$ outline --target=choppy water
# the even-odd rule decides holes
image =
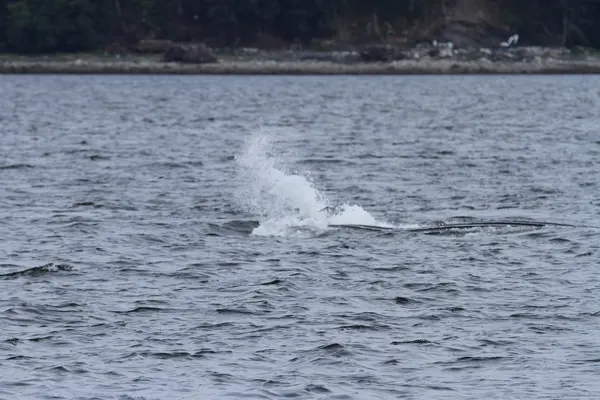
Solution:
[[[0,76],[0,240],[0,399],[351,399],[593,399],[600,397],[600,278],[600,216],[600,77],[66,77]],[[576,227],[497,227],[453,230],[437,235],[407,232],[407,228],[476,220],[525,219],[572,224]],[[334,228],[331,224],[365,224],[395,228],[384,232]],[[322,211],[327,205],[342,210],[334,217]]]

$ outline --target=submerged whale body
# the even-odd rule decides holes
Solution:
[[[424,225],[413,227],[390,226],[344,223],[337,223],[333,221],[327,224],[327,228],[356,230],[357,231],[369,231],[392,234],[413,233],[430,234],[434,235],[439,234],[456,234],[467,233],[475,229],[496,228],[501,231],[511,231],[515,228],[521,228],[527,230],[548,227],[589,228],[600,229],[600,227],[553,222],[530,220],[480,220],[464,216],[450,218],[456,222],[434,221]],[[233,232],[244,234],[248,234],[261,225],[260,221],[254,220],[236,220],[227,222],[223,225],[213,224],[209,224],[211,229],[211,234],[217,236]],[[320,210],[325,213],[329,218],[337,216],[344,211],[344,207],[328,206]],[[298,229],[304,229],[301,225]]]
[[[377,231],[411,232],[432,233],[438,233],[458,230],[463,229],[463,230],[479,228],[494,227],[503,227],[507,228],[514,227],[524,227],[539,228],[547,226],[576,227],[573,225],[560,223],[517,220],[499,220],[497,221],[475,221],[456,223],[442,223],[430,226],[414,228],[402,228],[386,227],[374,225],[354,224],[329,224],[329,227],[346,228],[351,229]],[[335,206],[328,206],[319,211],[326,213],[330,217],[338,214],[342,209]]]
[[[409,228],[356,224],[329,224],[328,227],[338,229],[348,229],[360,231],[370,231],[384,233],[416,233],[432,235],[465,233],[472,229],[485,228],[491,228],[508,229],[517,227],[526,228],[561,227],[575,228],[577,225],[549,222],[512,220],[500,220],[496,221],[478,221],[462,223],[439,223],[434,225]],[[223,234],[234,232],[245,234],[249,233],[260,225],[260,221],[230,221],[221,226],[216,224],[209,224],[213,235],[219,236]]]
[[[549,226],[566,227],[576,227],[575,225],[549,222],[523,221],[483,221],[481,222],[459,223],[451,223],[426,227],[410,228],[397,228],[355,224],[331,224],[330,227],[346,228],[350,229],[376,231],[384,232],[388,231],[399,232],[410,232],[432,234],[440,233],[457,230],[463,230],[479,228],[494,227],[503,227],[507,228],[514,227],[528,227],[537,228]]]

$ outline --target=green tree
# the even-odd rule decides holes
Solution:
[[[39,0],[20,0],[7,4],[6,33],[7,47],[14,51],[26,53],[66,51],[77,51],[93,48],[96,44],[92,18],[94,7],[89,0],[55,0],[51,1]]]
[[[181,41],[205,41],[214,46],[252,46],[262,36],[270,36],[289,43],[309,43],[312,39],[323,38],[383,40],[388,33],[397,34],[413,26],[421,26],[429,20],[451,15],[451,9],[463,0],[189,0],[0,0],[0,49],[24,53],[32,53],[91,50],[115,42],[131,44],[142,38],[163,38]],[[474,7],[494,7],[501,10],[501,23],[520,35],[522,43],[571,46],[579,44],[600,47],[600,25],[594,23],[600,19],[600,0],[479,0]]]

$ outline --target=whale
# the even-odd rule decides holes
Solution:
[[[406,228],[388,227],[372,225],[354,224],[329,224],[329,227],[351,229],[367,231],[390,232],[408,232],[430,234],[437,234],[457,230],[464,230],[480,228],[495,227],[511,228],[512,227],[523,227],[540,228],[550,226],[576,228],[576,225],[561,223],[532,221],[512,220],[499,220],[497,221],[487,221],[463,223],[451,223],[413,228]]]
[[[561,223],[524,220],[495,220],[491,221],[478,221],[455,223],[440,223],[428,226],[412,228],[402,228],[360,224],[328,224],[329,227],[361,230],[370,231],[379,231],[383,232],[390,231],[399,232],[397,231],[420,233],[439,233],[462,229],[464,230],[480,228],[495,227],[511,228],[512,227],[523,227],[540,228],[549,226],[574,228],[576,225]],[[342,208],[335,206],[327,206],[319,211],[324,212],[330,217],[334,216],[340,212]]]
[[[382,234],[413,234],[436,235],[453,235],[467,233],[471,230],[479,228],[497,228],[501,231],[519,227],[527,229],[536,230],[546,227],[569,228],[583,228],[600,229],[600,227],[585,225],[577,225],[565,223],[552,222],[528,220],[496,220],[492,221],[473,221],[457,223],[453,223],[437,222],[416,227],[389,226],[357,224],[343,224],[329,223],[326,227],[336,230],[348,230],[368,232]],[[219,236],[226,233],[236,232],[246,234],[251,233],[253,229],[257,228],[261,223],[256,220],[234,220],[226,222],[222,225],[213,223],[208,224],[211,230],[211,235]]]

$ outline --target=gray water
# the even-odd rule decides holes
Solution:
[[[568,399],[600,397],[600,278],[600,213],[600,77],[153,77],[1,76],[0,85],[0,399]],[[504,226],[447,230],[434,235],[407,229],[447,223],[514,219],[564,223],[576,226]],[[363,224],[393,228],[384,232],[337,227],[333,224]],[[327,215],[324,206],[337,206],[338,215]]]

